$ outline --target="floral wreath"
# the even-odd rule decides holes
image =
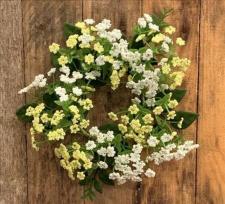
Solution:
[[[65,24],[66,48],[54,43],[49,46],[54,67],[49,70],[47,74],[49,80],[42,74],[36,76],[31,84],[19,91],[20,95],[27,92],[34,87],[38,95],[37,100],[18,109],[17,116],[22,120],[32,124],[30,129],[32,145],[36,150],[45,143],[56,143],[55,154],[59,159],[61,166],[68,172],[68,176],[73,180],[77,178],[80,184],[86,186],[83,197],[93,199],[95,191],[102,192],[102,182],[111,185],[124,183],[129,180],[137,182],[142,181],[143,176],[154,177],[156,173],[148,166],[153,163],[159,164],[165,161],[182,159],[188,152],[199,146],[192,141],[185,141],[180,134],[179,129],[187,128],[198,116],[194,113],[174,110],[183,97],[186,91],[182,89],[177,89],[181,84],[190,61],[186,58],[177,57],[174,44],[181,46],[185,45],[185,41],[180,37],[174,42],[171,36],[177,30],[163,20],[170,12],[165,10],[159,14],[151,16],[147,14],[139,18],[129,42],[125,39],[120,30],[116,29],[110,30],[111,25],[110,20],[105,19],[96,25],[94,19],[87,19],[74,25]],[[93,107],[91,97],[96,87],[110,84],[112,89],[116,90],[123,79],[127,79],[126,86],[130,90],[133,97],[130,106],[117,113],[111,112],[107,114],[112,122],[98,127],[89,127],[88,113]]]

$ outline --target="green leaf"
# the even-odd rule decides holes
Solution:
[[[169,125],[166,120],[164,120],[158,116],[157,115],[155,116],[157,124],[163,129],[168,130],[166,131],[170,131],[170,129]]]
[[[54,54],[51,54],[51,60],[54,67],[59,68],[60,66],[58,62],[58,58],[60,57],[60,54],[58,53]]]
[[[99,172],[98,170],[98,176],[100,180],[104,183],[108,185],[114,185],[114,184],[113,180],[109,179],[109,173],[108,172],[104,170],[100,170]]]
[[[171,94],[166,94],[164,97],[156,101],[155,103],[157,106],[161,106],[167,103],[168,103],[169,100],[171,96],[169,95]]]
[[[111,130],[115,133],[113,134],[116,134],[120,132],[118,128],[117,124],[111,123],[107,123],[109,124],[105,124],[99,127],[99,131],[100,130],[105,133],[110,130]]]
[[[26,116],[26,109],[30,106],[34,107],[38,104],[34,103],[29,103],[31,104],[27,104],[19,108],[16,112],[16,114],[18,118],[19,119],[24,122],[32,122],[33,118],[34,117],[28,116]]]
[[[121,144],[122,140],[122,136],[119,134],[115,136],[113,142],[113,143],[115,147],[119,153],[122,151],[122,142]]]
[[[186,94],[186,90],[184,89],[176,89],[172,91],[172,95],[171,99],[174,99],[178,101],[179,103],[185,95]]]
[[[72,121],[65,118],[63,118],[59,123],[57,126],[57,128],[66,128],[71,126],[72,125]]]
[[[81,34],[81,30],[75,26],[71,24],[65,23],[64,26],[64,34],[67,38],[71,35],[75,34],[79,34],[80,35]]]
[[[55,93],[49,94],[50,93],[45,93],[43,96],[43,101],[47,107],[51,108],[52,109],[56,108],[57,106],[55,102],[58,98],[56,94]]]
[[[95,190],[99,192],[100,193],[102,193],[102,187],[101,183],[97,180],[95,179],[93,183],[94,185]]]
[[[188,127],[197,119],[198,115],[198,114],[191,112],[176,111],[176,118],[175,116],[174,120],[170,120],[174,122],[175,123],[171,123],[172,126],[177,129],[184,129]],[[177,123],[182,119],[180,118],[184,118],[182,125],[182,128],[179,128],[177,125]]]
[[[69,107],[72,103],[72,101],[61,101],[57,100],[59,101],[55,101],[56,104],[62,107],[62,109],[68,112],[69,111]]]

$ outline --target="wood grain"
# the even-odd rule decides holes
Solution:
[[[91,0],[85,0],[83,8],[83,18],[94,18],[98,22],[104,18],[112,20],[112,26],[120,29],[126,34],[130,35],[133,27],[141,13],[141,1],[137,0],[97,0],[99,1]],[[102,87],[95,92],[94,100],[95,110],[91,113],[90,118],[95,124],[100,125],[107,121],[107,113],[111,111],[118,111],[121,107],[125,107],[129,104],[130,98],[129,90],[128,92],[124,87],[120,87],[117,91],[113,91],[108,87]],[[94,202],[92,203],[110,204],[114,203],[118,203],[131,204],[136,202],[136,184],[130,183],[125,185],[115,187],[108,186],[104,186],[104,190],[103,194],[98,194]],[[85,203],[91,203],[86,201]]]
[[[187,45],[179,50],[179,54],[184,57],[191,59],[192,63],[186,75],[186,78],[183,86],[188,90],[187,94],[184,99],[184,102],[178,107],[183,110],[196,111],[197,109],[197,90],[198,68],[198,51],[199,37],[198,33],[199,21],[199,9],[197,0],[186,1],[180,0],[167,0],[155,1],[143,0],[143,12],[157,13],[164,8],[173,8],[174,10],[173,14],[167,20],[177,28],[177,36],[180,36],[187,41]],[[153,179],[148,179],[141,185],[139,199],[139,203],[146,204],[170,204],[174,203],[178,204],[182,203],[187,204],[195,203],[195,199],[196,159],[196,154],[193,150],[184,160],[165,163],[155,168],[156,170],[156,177]],[[196,124],[194,124],[182,133],[186,139],[196,140]]]
[[[197,203],[200,204],[202,203],[209,204],[225,203],[225,161],[224,157],[225,149],[225,130],[224,121],[225,105],[224,107],[225,99],[225,62],[224,58],[225,48],[225,30],[224,26],[225,20],[224,16],[225,10],[225,1],[217,1],[207,0],[205,1],[201,1],[201,27],[200,62],[200,70],[199,77],[200,75],[199,88],[199,108],[200,118],[198,124],[198,141],[200,144],[197,160],[198,161],[197,170],[198,175],[197,180]]]
[[[34,76],[40,73],[44,73],[51,68],[50,61],[50,55],[47,47],[53,42],[63,43],[63,26],[65,22],[70,22],[72,23],[76,20],[82,19],[82,1],[40,1],[23,1],[23,19],[24,41],[25,64],[26,84],[30,83],[33,79]],[[53,153],[53,148],[47,146],[38,152],[32,150],[29,140],[27,149],[28,155],[28,198],[30,203],[82,203],[80,196],[82,188],[78,187],[75,183],[70,181],[65,171],[59,166],[59,162],[55,157]]]
[[[0,204],[27,203],[27,174],[26,151],[26,143],[24,125],[17,120],[15,114],[16,109],[24,103],[24,97],[17,94],[18,90],[24,85],[24,75],[22,50],[23,48],[21,1],[0,1],[0,56],[0,131]]]

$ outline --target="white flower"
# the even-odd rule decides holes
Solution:
[[[109,175],[109,179],[114,180],[116,180],[120,178],[120,174],[116,172],[111,173]]]
[[[108,164],[107,163],[103,161],[99,161],[98,164],[99,168],[103,169],[107,169],[108,168]]]
[[[111,26],[111,21],[106,19],[103,19],[101,23],[99,23],[95,26],[98,31],[101,32],[102,32],[110,28]]]
[[[98,127],[95,126],[89,129],[89,131],[90,135],[93,136],[97,137],[100,132],[98,128]]]
[[[147,141],[148,145],[151,147],[156,147],[156,146],[159,142],[159,141],[156,137],[152,136],[150,136]]]
[[[92,19],[85,19],[84,21],[86,24],[91,25],[95,23],[96,22]]]
[[[153,57],[153,53],[151,49],[147,49],[145,52],[144,54],[143,52],[142,59],[148,61],[149,60]]]
[[[155,172],[149,168],[149,169],[146,170],[145,175],[148,177],[155,177]]]
[[[97,149],[97,153],[101,156],[106,156],[107,152],[107,149],[103,147],[101,147],[98,151]]]
[[[81,89],[77,87],[73,87],[72,92],[77,96],[81,96],[82,94],[82,89]]]
[[[26,87],[22,89],[18,92],[20,94],[28,92],[31,88],[35,87],[39,87],[41,88],[45,87],[47,83],[47,79],[45,78],[43,74],[38,74],[40,75],[35,76],[35,78],[33,82],[29,85]]]
[[[66,76],[69,76],[70,72],[70,70],[68,66],[64,66],[59,69],[61,71],[59,72],[63,72]]]
[[[55,91],[58,96],[59,96],[59,100],[62,101],[67,101],[68,99],[68,95],[66,93],[66,89],[61,87],[57,87],[56,89],[55,87]]]
[[[143,18],[139,18],[138,20],[138,24],[141,28],[145,28],[147,24],[146,20]]]
[[[113,138],[114,140],[114,135],[113,131],[108,131],[105,135],[105,137],[106,141],[111,142],[112,142]]]
[[[151,23],[148,24],[149,29],[152,29],[154,31],[158,31],[159,33],[159,26]]]
[[[107,156],[110,157],[114,157],[115,153],[116,153],[113,146],[108,146],[107,149]]]
[[[95,60],[96,64],[100,66],[104,65],[105,64],[104,57],[105,56],[102,55],[98,56]]]
[[[132,151],[135,153],[140,154],[142,152],[143,146],[139,144],[135,144],[137,145],[133,145]]]
[[[168,52],[169,52],[169,45],[165,42],[163,42],[161,46],[163,51]]]
[[[174,136],[171,134],[164,133],[161,137],[162,138],[160,138],[162,142],[168,142],[173,139]]]
[[[85,144],[87,150],[93,150],[96,146],[95,142],[90,140]]]
[[[148,23],[152,22],[152,17],[148,14],[144,14],[144,16],[147,22],[150,22]]]
[[[51,68],[47,73],[48,76],[50,76],[56,72],[56,68]]]
[[[89,80],[94,80],[98,77],[100,77],[101,73],[97,71],[92,71],[88,73],[85,73],[86,76],[84,77]]]
[[[83,74],[81,74],[81,73],[77,71],[73,71],[72,74],[72,75],[75,80],[82,79],[83,78]]]

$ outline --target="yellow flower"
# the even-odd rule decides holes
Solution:
[[[104,47],[98,42],[94,44],[94,50],[98,52],[99,53],[103,52],[104,51]]]
[[[147,124],[151,124],[153,121],[154,120],[151,114],[146,114],[143,118],[144,123]]]
[[[89,160],[87,160],[84,164],[83,166],[86,170],[92,168],[92,162]]]
[[[81,29],[87,28],[86,27],[86,26],[84,22],[78,22],[74,25],[77,27]]]
[[[81,29],[82,34],[90,34],[90,28],[86,27],[86,28]]]
[[[129,123],[129,117],[126,115],[122,115],[121,118],[122,123],[126,125],[127,124]]]
[[[185,41],[180,37],[176,39],[176,44],[180,46],[184,46],[185,45]]]
[[[52,130],[54,131],[49,131],[48,135],[47,133],[48,139],[49,140],[51,141],[52,140],[57,140],[64,139],[65,133],[63,129],[64,128],[59,128],[61,129]]]
[[[181,85],[184,77],[184,73],[179,71],[177,72],[173,72],[175,73],[170,74],[171,78],[173,78],[174,82],[175,83],[171,84],[170,88],[173,89],[177,88],[176,87]]]
[[[133,105],[128,108],[128,111],[132,114],[137,114],[139,111],[139,109],[136,104]]]
[[[141,124],[139,120],[137,119],[133,119],[130,124],[133,129],[135,132],[139,132],[140,128],[141,128]]]
[[[88,99],[80,100],[79,99],[79,103],[82,107],[83,106],[84,109],[87,110],[91,110],[89,109],[93,108],[93,104],[91,99],[87,98]]]
[[[109,113],[108,114],[109,118],[113,121],[119,120],[118,119],[118,118],[116,114],[112,112],[111,112]]]
[[[91,31],[97,31],[97,29],[93,26],[91,26]]]
[[[94,62],[94,56],[91,54],[89,54],[85,56],[85,62],[89,65]]]
[[[172,34],[176,31],[176,28],[172,26],[169,26],[165,28],[165,32],[171,35]]]
[[[51,125],[58,125],[61,120],[62,120],[65,115],[62,110],[58,111],[60,110],[56,110],[52,118],[51,119]]]
[[[65,145],[61,143],[59,147],[57,148],[55,148],[54,152],[57,158],[62,158],[67,161],[68,160],[70,159],[70,156],[68,151]]]
[[[112,86],[112,88],[114,91],[117,87],[118,89],[118,87],[120,83],[120,78],[118,72],[115,70],[114,69],[110,77],[111,82]]]
[[[78,46],[81,48],[90,48],[90,44],[88,43],[82,43]]]
[[[80,129],[78,125],[76,124],[74,124],[70,126],[70,129],[71,133],[76,134]]]
[[[72,144],[72,148],[75,150],[79,150],[80,149],[80,145],[76,142],[73,142]]]
[[[167,120],[170,120],[175,118],[176,114],[176,112],[174,111],[170,111],[167,115]]]
[[[138,36],[135,41],[138,42],[144,39],[146,35],[144,34],[142,34]]]
[[[126,126],[122,124],[118,124],[118,128],[123,134],[127,132],[127,127]]]
[[[43,113],[41,117],[40,118],[43,123],[47,123],[52,119],[49,118],[47,113]]]
[[[85,129],[89,126],[90,122],[91,121],[87,120],[83,119],[80,123],[80,127],[83,129]]]
[[[112,64],[114,61],[113,57],[111,56],[104,56],[104,61],[108,62]]]
[[[154,108],[153,112],[155,115],[159,115],[163,112],[163,108],[160,106],[158,106]]]
[[[152,38],[152,42],[158,43],[162,42],[165,38],[165,35],[161,33],[160,33],[156,35]]]
[[[67,41],[66,42],[67,47],[73,48],[74,47],[77,45],[77,39],[78,35],[70,35]]]
[[[162,73],[165,74],[169,74],[170,70],[171,72],[170,65],[168,64],[164,64],[162,67]]]
[[[74,114],[78,114],[79,112],[79,110],[77,106],[73,105],[69,106],[69,108],[70,112]]]
[[[177,100],[170,100],[168,104],[168,107],[172,109],[176,107],[178,104]]]
[[[50,52],[55,54],[59,51],[60,47],[60,45],[55,43],[51,43],[53,44],[49,46],[49,48]]]
[[[85,176],[86,175],[82,172],[77,172],[77,178],[80,180],[84,180]]]
[[[69,62],[67,57],[62,55],[62,57],[61,55],[58,59],[59,64],[63,66],[64,65],[68,63]]]

